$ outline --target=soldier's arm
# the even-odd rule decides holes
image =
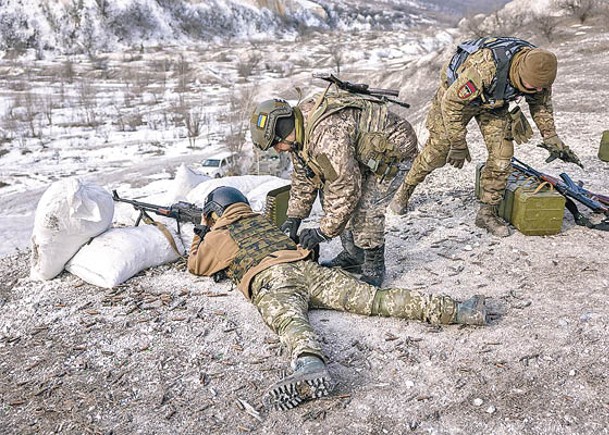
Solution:
[[[313,204],[317,195],[317,188],[313,182],[306,177],[305,169],[302,164],[298,159],[292,158],[293,166],[293,171],[291,177],[291,184],[290,197],[288,205],[287,216],[303,219],[309,216]]]
[[[198,235],[194,236],[189,253],[187,265],[189,273],[202,276],[210,276],[228,267],[238,251],[238,247],[229,235],[227,230],[211,231],[206,234],[203,242]]]
[[[550,88],[538,93],[525,95],[525,98],[529,106],[531,115],[543,138],[551,137],[556,135],[556,132],[554,120],[552,98],[552,90]]]
[[[445,127],[447,136],[451,145],[457,145],[457,148],[464,148],[466,141],[467,125],[471,118],[465,115],[464,110],[475,100],[481,97],[484,88],[490,86],[496,72],[496,68],[490,50],[480,50],[469,57],[459,73],[459,77],[446,91],[441,102],[443,123]]]
[[[314,145],[315,159],[322,169],[326,180],[324,188],[323,203],[324,215],[320,222],[320,230],[329,237],[336,237],[341,233],[357,206],[361,195],[361,175],[359,165],[355,155],[355,149],[356,129],[350,126],[355,122],[347,110],[343,113],[334,115],[323,121],[317,128],[321,132]]]

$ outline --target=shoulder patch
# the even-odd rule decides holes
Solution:
[[[338,177],[338,175],[333,166],[330,160],[326,154],[320,154],[316,159],[317,163],[321,169],[323,173],[324,179],[330,182],[334,182]]]
[[[457,90],[457,95],[460,99],[465,100],[467,99],[477,92],[478,90],[475,85],[471,80],[469,80]]]

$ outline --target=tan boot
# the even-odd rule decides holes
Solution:
[[[414,185],[403,183],[399,188],[394,197],[390,205],[390,208],[395,214],[402,215],[406,213],[409,200],[416,186]]]
[[[492,234],[498,237],[508,237],[511,233],[506,223],[498,217],[496,207],[489,204],[481,204],[480,208],[477,214],[475,222],[476,226],[485,229]]]

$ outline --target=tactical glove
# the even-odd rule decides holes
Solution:
[[[305,248],[311,250],[318,246],[320,242],[326,241],[332,239],[327,236],[318,228],[306,228],[301,231],[300,236],[300,245]]]
[[[194,234],[196,234],[202,241],[205,237],[205,236],[209,231],[209,227],[206,225],[195,225],[193,230]]]
[[[300,218],[288,217],[285,222],[281,225],[280,230],[285,234],[291,238],[294,242],[298,243],[298,239],[297,232],[300,226],[302,220]]]
[[[525,143],[529,141],[533,135],[533,131],[526,117],[522,112],[519,106],[509,112],[511,120],[511,130],[512,136],[515,142],[519,144]]]
[[[450,164],[458,169],[462,168],[466,159],[469,162],[471,162],[471,157],[467,145],[464,140],[463,142],[455,145],[451,145],[451,147],[447,156],[446,163]]]
[[[562,141],[558,135],[555,135],[544,139],[542,144],[538,145],[540,147],[545,149],[549,151],[550,153],[549,157],[546,159],[546,163],[552,162],[557,158],[565,162],[570,162],[576,164],[582,168],[584,168],[580,160],[576,154]]]

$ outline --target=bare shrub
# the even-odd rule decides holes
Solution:
[[[328,50],[333,67],[337,75],[340,75],[342,66],[344,61],[344,52],[342,44],[339,43],[335,44],[331,44]]]
[[[225,139],[227,148],[236,155],[230,169],[230,172],[237,175],[243,173],[247,167],[246,157],[243,151],[246,144],[245,139],[248,128],[249,116],[253,109],[254,103],[255,91],[254,87],[249,86],[239,91],[237,91],[234,87],[229,95],[229,108],[226,120],[228,124],[228,134]]]
[[[91,82],[87,79],[83,77],[78,86],[78,100],[83,113],[84,121],[87,126],[95,126],[97,123],[97,92]]]
[[[601,9],[601,2],[598,0],[557,0],[556,4],[569,15],[575,17],[583,24],[596,13]]]
[[[553,42],[556,36],[556,32],[558,25],[558,19],[559,18],[547,15],[537,14],[533,18],[531,23],[545,39],[549,42]]]
[[[239,76],[247,80],[253,73],[256,68],[260,62],[260,56],[256,54],[250,53],[246,59],[242,59],[237,62],[236,69]]]

